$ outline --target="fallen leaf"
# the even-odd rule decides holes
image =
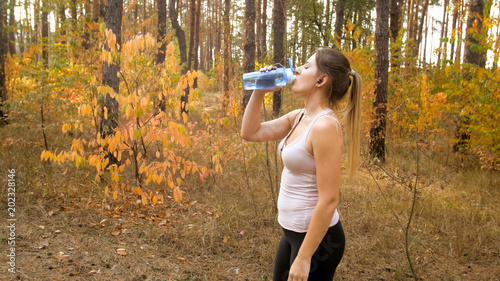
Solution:
[[[120,255],[124,256],[128,254],[126,254],[126,249],[120,248],[116,250],[117,254]]]
[[[118,232],[114,232],[110,233],[114,236],[117,236],[121,234],[121,231],[116,231]]]

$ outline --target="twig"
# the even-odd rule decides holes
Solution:
[[[367,169],[371,177],[372,177],[376,184],[384,200],[391,211],[393,215],[396,219],[402,231],[405,231],[405,229],[399,219],[399,218],[392,207],[390,205],[378,182],[371,171],[368,165],[367,164]]]

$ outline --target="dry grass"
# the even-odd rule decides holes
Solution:
[[[169,200],[162,206],[144,208],[133,203],[119,209],[119,214],[113,213],[124,201],[115,202],[104,196],[104,185],[92,182],[95,173],[88,167],[76,170],[71,162],[61,165],[43,163],[38,160],[42,149],[39,127],[14,120],[11,124],[0,129],[0,145],[9,137],[21,140],[0,149],[1,185],[6,186],[6,168],[16,168],[16,196],[18,224],[16,230],[17,274],[2,273],[1,280],[271,280],[274,256],[282,232],[276,221],[265,165],[259,157],[249,159],[246,176],[242,161],[234,157],[225,168],[224,173],[204,182],[192,176],[184,182],[186,205],[180,206]],[[410,251],[419,277],[423,280],[499,280],[500,272],[500,178],[498,172],[482,171],[469,162],[464,169],[454,162],[446,166],[441,156],[423,151],[415,216],[410,231]],[[339,209],[347,240],[346,250],[335,280],[412,280],[405,253],[404,234],[393,213],[395,213],[403,225],[407,222],[413,194],[408,185],[402,186],[380,169],[372,165],[371,169],[380,185],[379,189],[365,167],[361,169],[356,179],[351,182],[344,180]],[[415,158],[408,151],[393,149],[384,168],[399,181],[414,182]],[[49,144],[55,147],[67,147],[70,142],[69,136],[60,136],[60,126],[48,126]],[[247,149],[247,155],[253,156],[265,150],[258,144]],[[2,249],[7,248],[7,231],[5,227],[0,230]],[[5,190],[0,196],[1,212],[7,213]],[[0,263],[5,264],[7,251],[1,250]],[[121,256],[115,252],[119,248],[126,248],[127,256]],[[134,202],[135,198],[131,195],[121,199]]]

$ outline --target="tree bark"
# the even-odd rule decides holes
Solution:
[[[105,9],[105,18],[104,18],[106,29],[110,29],[116,37],[116,44],[115,48],[119,45],[121,45],[121,30],[122,22],[123,0],[108,0]],[[111,97],[109,94],[106,94],[104,105],[108,111],[108,119],[102,119],[100,130],[102,137],[113,134],[113,130],[118,126],[119,109],[119,105],[116,99]],[[114,61],[111,65],[106,62],[103,63],[103,77],[102,84],[111,87],[115,93],[119,93],[119,79],[118,74],[120,66],[118,61]],[[107,40],[105,44],[105,49],[109,51],[111,46],[107,46]]]
[[[477,37],[481,32],[483,20],[484,0],[471,0],[469,8],[469,13],[467,21],[466,34],[466,38],[465,53],[464,62],[467,63],[477,65],[479,66],[481,62],[481,52],[475,51],[474,48],[480,43]],[[476,29],[472,32],[469,31],[473,28],[474,23],[478,24]]]
[[[158,0],[158,32],[157,41],[161,44],[157,54],[157,58],[156,62],[157,64],[161,64],[165,61],[166,45],[167,47],[166,38],[166,15],[167,11],[166,4],[166,0]]]
[[[4,12],[5,10],[4,3],[3,0],[0,4],[0,126],[4,126],[7,122],[7,115],[3,108],[3,105],[7,99],[7,93],[5,75],[5,66],[6,44],[7,40],[5,40],[6,35],[3,31],[4,25],[4,19],[5,15]]]
[[[200,24],[201,10],[201,1],[203,0],[195,0],[197,1],[196,6],[195,12],[196,12],[195,23],[195,27],[194,48],[194,65],[193,67],[195,71],[198,71],[199,67],[199,56],[200,38],[201,28]],[[197,83],[198,79],[194,77],[193,88],[196,89],[197,87]]]
[[[244,26],[245,34],[244,57],[244,71],[246,73],[255,71],[255,56],[256,52],[255,35],[255,0],[245,0],[245,17]],[[245,109],[252,93],[251,90],[244,90],[243,106]]]
[[[267,50],[267,45],[266,41],[267,37],[267,0],[263,0],[261,18],[261,23],[257,23],[261,25],[260,31],[261,30],[260,36],[258,40],[259,40],[261,54],[258,58],[261,63],[263,63]]]
[[[273,15],[273,28],[274,38],[273,42],[274,54],[274,63],[280,63],[285,66],[284,53],[284,36],[286,28],[286,21],[285,0],[275,0],[274,4]],[[282,106],[281,95],[282,97],[282,90],[273,93],[273,112],[276,117],[280,114]]]
[[[186,42],[185,33],[181,26],[179,24],[178,19],[178,15],[177,10],[175,6],[176,2],[176,0],[170,0],[169,5],[169,13],[172,26],[175,30],[175,34],[178,40],[180,55],[180,64],[183,65],[187,62],[187,46]],[[183,66],[181,72],[183,74],[184,74],[188,71],[187,70],[185,66]]]
[[[42,3],[42,58],[44,61],[44,65],[45,69],[49,69],[49,56],[48,49],[49,33],[48,14],[48,10],[47,1],[49,0],[43,0]]]
[[[335,33],[335,37],[338,43],[339,48],[341,48],[341,43],[342,33],[344,22],[345,1],[346,0],[338,0],[337,5],[336,14]]]
[[[14,11],[15,5],[15,0],[11,0],[10,3],[9,20],[9,24],[10,30],[8,33],[8,42],[9,52],[12,56],[16,54],[16,50],[15,45],[16,38],[15,29],[16,31],[15,24],[15,9]],[[7,0],[2,0],[5,1]]]
[[[224,101],[224,108],[227,108],[227,104],[229,97],[229,71],[231,62],[230,61],[230,17],[230,0],[225,0],[224,14],[223,19],[223,28],[224,40],[223,51],[224,73],[224,83],[223,87],[225,100]]]
[[[454,60],[455,52],[455,43],[457,40],[457,29],[456,31],[457,26],[458,16],[459,12],[460,0],[454,0],[453,3],[453,10],[452,29],[451,49],[450,59],[453,63]]]
[[[396,45],[397,40],[401,27],[401,11],[403,4],[403,0],[390,0],[390,26],[391,48],[391,67],[394,69],[399,67],[400,63],[398,62],[400,55],[401,47]]]
[[[388,58],[389,28],[388,22],[389,18],[389,0],[377,0],[376,5],[377,18],[376,19],[375,44],[376,51],[375,60],[375,98],[373,102],[373,107],[375,114],[371,124],[370,133],[370,140],[369,140],[371,156],[385,162],[385,145],[386,127],[387,105],[388,70],[389,63]]]

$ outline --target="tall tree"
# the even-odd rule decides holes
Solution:
[[[484,0],[471,0],[469,4],[469,11],[466,30],[466,38],[464,60],[464,64],[474,65],[482,67],[483,63],[483,55],[480,49],[481,49],[480,42],[478,37],[481,35],[483,16]],[[454,151],[460,151],[467,150],[469,147],[470,134],[469,130],[470,118],[468,114],[461,114],[458,118],[457,132],[456,133],[457,141],[454,146]],[[471,78],[467,66],[464,72],[464,80],[470,80]],[[461,101],[460,107],[463,108],[465,98],[461,97],[460,103]]]
[[[244,72],[251,72],[255,70],[255,56],[256,52],[255,35],[255,19],[256,15],[255,10],[255,0],[245,0],[246,7],[245,8],[245,17],[244,26],[245,34],[244,57]],[[243,107],[246,108],[251,95],[253,91],[245,90],[244,93],[243,103]]]
[[[261,0],[263,1],[262,6],[262,10],[260,20],[261,21],[256,24],[260,24],[261,28],[260,29],[260,35],[258,39],[258,43],[260,46],[260,54],[258,58],[259,62],[263,63],[265,55],[267,51],[267,45],[266,41],[267,35],[267,0]]]
[[[201,7],[201,1],[203,0],[197,0],[195,12],[195,27],[194,48],[194,63],[193,67],[195,71],[198,71],[200,58],[199,57],[200,41],[201,25],[200,27]],[[196,89],[197,87],[197,83],[198,79],[194,77],[193,88]]]
[[[159,64],[163,63],[165,60],[165,55],[167,43],[165,40],[166,40],[166,15],[167,11],[166,4],[166,0],[158,0],[158,36],[157,41],[161,44],[157,54],[157,58],[156,63]]]
[[[478,37],[480,36],[483,23],[483,18],[484,0],[471,0],[469,5],[469,12],[467,21],[466,34],[465,54],[464,61],[466,63],[472,64],[480,66],[481,62],[481,53],[479,44],[480,42]]]
[[[386,127],[387,105],[388,70],[389,62],[388,58],[389,30],[388,19],[389,21],[389,0],[377,0],[376,5],[376,10],[377,16],[376,20],[375,41],[375,47],[376,51],[375,58],[375,99],[373,100],[374,118],[371,124],[369,145],[370,143],[370,152],[372,156],[377,158],[382,161],[385,161],[385,143]]]
[[[450,59],[453,63],[454,59],[455,51],[454,49],[457,36],[457,32],[456,31],[459,12],[460,6],[460,0],[453,0],[453,10],[452,29],[451,48],[451,55]]]
[[[4,5],[4,1],[1,1],[0,4],[0,126],[5,124],[7,122],[7,118],[6,113],[3,108],[3,104],[7,99],[7,93],[5,75],[5,64],[6,44],[7,40],[5,40],[5,35],[3,31],[4,25],[4,13],[5,9]]]
[[[342,29],[343,31],[344,22],[345,2],[345,0],[338,0],[337,4],[336,13],[335,33],[335,37],[337,41],[339,48],[341,47]]]
[[[121,32],[122,22],[123,0],[107,0],[105,8],[105,16],[104,18],[106,29],[110,29],[116,37],[116,46],[108,46],[107,41],[105,44],[105,49],[110,51],[112,47],[117,48],[118,45],[121,45]],[[119,105],[117,100],[106,93],[104,105],[108,113],[107,115],[107,119],[103,118],[101,123],[100,132],[103,137],[107,135],[113,134],[113,129],[117,127],[118,123],[119,109]],[[119,61],[115,61],[110,64],[106,62],[103,63],[102,76],[102,84],[111,87],[115,93],[119,93],[119,80],[118,73],[120,65],[119,66]]]
[[[48,12],[49,14],[48,7],[48,3],[47,5],[48,0],[42,0],[42,57],[44,61],[44,66],[47,70],[49,67],[49,56],[48,49],[49,33]]]
[[[183,65],[187,62],[187,46],[186,42],[185,33],[181,26],[180,25],[178,19],[178,14],[176,6],[176,0],[170,0],[169,5],[169,13],[172,26],[175,30],[175,34],[177,38],[179,46],[180,58],[180,64]],[[182,74],[185,74],[187,70],[183,66],[182,70]]]
[[[186,42],[185,33],[178,21],[178,12],[176,6],[176,0],[170,0],[169,5],[169,13],[171,21],[172,27],[174,28],[176,36],[178,40],[180,54],[181,62],[180,60],[181,68],[181,74],[187,74],[188,69],[185,65],[187,62],[187,46]],[[189,93],[189,88],[186,88],[184,94],[181,98],[181,111],[186,112],[185,104],[187,104],[187,100]]]
[[[230,0],[224,0],[225,6],[224,5],[223,26],[224,41],[223,50],[224,74],[224,79],[223,83],[224,91],[224,98],[225,96],[224,107],[228,106],[227,105],[227,101],[229,97],[229,71],[231,63],[230,60],[230,39],[231,41],[230,34],[231,34],[230,27]]]
[[[15,33],[16,30],[15,25],[15,9],[16,1],[14,0],[10,0],[9,19],[9,25],[8,40],[9,44],[8,45],[9,49],[9,53],[12,55],[16,55],[15,40],[16,42]]]
[[[390,0],[390,26],[391,48],[391,64],[393,69],[399,67],[399,62],[398,64],[399,56],[401,51],[401,47],[396,44],[397,40],[401,27],[402,12],[401,11],[403,3],[403,0]]]
[[[273,42],[274,54],[274,63],[280,63],[285,66],[284,51],[284,36],[286,28],[286,20],[285,0],[275,0],[274,4],[273,13],[273,30],[274,38]],[[281,90],[273,93],[273,112],[276,116],[280,114],[282,106],[281,96],[283,95]]]

